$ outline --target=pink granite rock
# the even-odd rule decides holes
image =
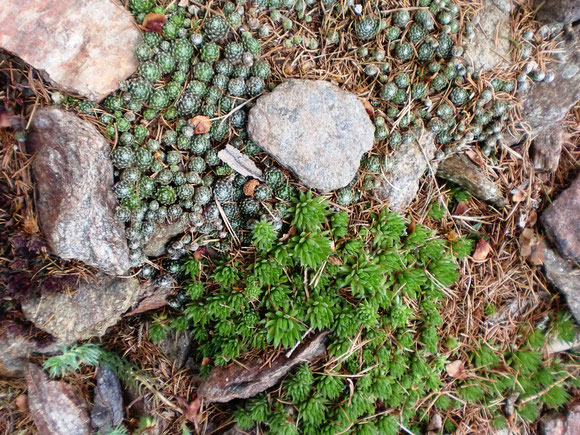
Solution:
[[[118,87],[118,83],[126,78],[136,70],[138,64],[133,52],[140,41],[140,33],[131,16],[116,0],[1,0],[0,5],[0,47],[16,55],[37,69],[44,71],[55,85],[71,92],[80,94],[96,101],[100,100]]]

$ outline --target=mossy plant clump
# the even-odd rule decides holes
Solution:
[[[249,231],[257,219],[265,213],[269,219],[277,219],[278,213],[268,203],[278,194],[277,189],[285,189],[288,185],[285,174],[277,169],[274,186],[260,185],[251,192],[243,190],[246,178],[236,174],[218,158],[216,148],[231,137],[234,146],[244,153],[254,156],[257,146],[247,138],[247,101],[263,92],[271,73],[268,63],[261,59],[261,45],[250,32],[236,33],[232,24],[241,20],[240,12],[226,3],[223,15],[205,8],[191,7],[186,9],[173,4],[163,8],[152,1],[130,1],[128,6],[145,28],[142,44],[137,48],[136,55],[140,62],[137,74],[122,84],[120,90],[106,98],[99,119],[114,144],[112,156],[117,181],[114,191],[119,201],[117,216],[128,225],[127,232],[133,265],[140,265],[146,260],[141,250],[155,232],[157,225],[169,221],[182,221],[185,227],[192,227],[198,235],[229,237],[226,227],[236,232]],[[171,258],[176,259],[185,252],[199,247],[199,240],[187,236],[168,252]],[[161,14],[161,32],[148,31],[148,13]],[[255,196],[253,208],[239,207]],[[94,106],[83,107],[86,113],[96,113]],[[152,17],[159,20],[159,14]]]
[[[267,221],[257,222],[251,235],[255,250],[248,262],[226,257],[215,261],[189,259],[183,263],[184,287],[188,297],[182,308],[184,314],[173,319],[173,326],[190,329],[196,341],[196,358],[211,362],[202,366],[205,373],[215,365],[223,365],[247,353],[291,349],[307,335],[330,329],[327,365],[315,370],[304,365],[282,382],[282,387],[250,401],[236,413],[236,421],[244,429],[263,424],[272,433],[340,433],[351,429],[368,433],[388,433],[416,418],[415,403],[428,394],[439,390],[446,360],[439,353],[437,329],[441,322],[440,302],[445,296],[445,288],[453,284],[458,276],[456,260],[471,252],[472,242],[463,238],[449,243],[424,225],[413,225],[398,215],[384,210],[375,215],[369,215],[370,226],[350,227],[347,213],[330,211],[326,201],[306,193],[293,201],[291,226],[295,229],[280,241],[278,231]]]

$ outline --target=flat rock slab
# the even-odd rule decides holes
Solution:
[[[34,115],[28,147],[35,155],[32,167],[38,199],[37,204],[42,229],[53,253],[64,259],[76,259],[110,274],[125,274],[130,267],[124,224],[115,218],[116,199],[112,190],[113,180],[113,166],[109,156],[110,146],[93,125],[81,119],[74,114],[54,107],[38,109]]]
[[[284,354],[272,360],[267,364],[263,364],[265,359],[252,358],[248,361],[244,361],[243,365],[235,363],[228,365],[213,368],[209,375],[200,385],[197,392],[199,396],[210,402],[225,403],[235,399],[252,397],[273,386],[295,366],[302,363],[307,363],[323,355],[326,351],[326,338],[328,331],[317,334],[301,343],[290,356]]]
[[[510,0],[483,0],[483,8],[475,17],[473,22],[474,26],[475,37],[468,43],[465,53],[465,57],[473,66],[477,72],[490,70],[497,66],[505,66],[509,64],[510,57],[509,54],[510,44],[509,39],[511,30],[510,23],[510,15],[511,7]]]
[[[98,274],[95,281],[83,282],[71,293],[66,292],[50,293],[30,298],[22,304],[22,310],[26,318],[33,323],[40,329],[52,335],[61,343],[70,343],[104,335],[107,329],[115,324],[121,319],[122,315],[136,303],[141,289],[137,278],[122,279],[103,274]]]
[[[0,321],[0,353],[0,377],[19,377],[24,376],[26,367],[26,359],[33,354],[40,353],[44,354],[58,351],[56,346],[50,339],[40,340],[35,337],[36,328],[24,325],[13,320],[8,319]]]
[[[556,76],[550,84],[545,82],[535,83],[523,98],[523,122],[534,132],[554,123],[561,121],[580,98],[580,26],[575,26],[571,32],[564,35],[564,42],[558,46],[559,53],[555,56],[557,61],[551,64],[550,69]]]
[[[561,255],[568,259],[580,263],[580,175],[567,189],[560,194],[557,198],[542,214],[541,220],[548,236],[556,246]]]
[[[128,77],[137,69],[138,63],[133,53],[142,38],[130,14],[119,3],[111,0],[2,0],[0,3],[0,47],[16,55],[37,69],[44,71],[55,85],[65,90],[85,96],[95,101],[99,101],[111,92],[118,88],[118,83]]]
[[[577,0],[535,0],[534,4],[534,8],[538,8],[538,11],[536,15],[537,20],[550,24],[569,24],[574,22],[580,20],[580,2]]]
[[[99,366],[96,378],[96,384],[94,392],[93,407],[91,411],[91,422],[94,429],[98,430],[98,433],[106,433],[112,428],[117,426],[122,423],[124,414],[123,403],[122,389],[118,378],[113,371],[103,365]]]
[[[304,185],[326,192],[335,190],[345,186],[352,180],[358,169],[362,155],[372,148],[374,140],[374,127],[365,110],[363,105],[356,96],[329,82],[306,80],[290,80],[277,87],[274,91],[259,98],[249,114],[248,129],[251,138],[280,164],[293,172]]]
[[[562,257],[554,250],[547,248],[544,251],[544,260],[543,267],[548,279],[565,297],[566,301],[571,313],[575,317],[577,322],[580,322],[580,268],[575,267],[573,264]]]
[[[409,206],[415,197],[419,188],[419,181],[428,169],[429,162],[434,158],[436,148],[433,134],[429,132],[419,130],[414,132],[416,140],[408,144],[403,144],[396,149],[391,155],[387,156],[385,165],[387,169],[380,175],[379,184],[373,191],[374,195],[383,200],[388,201],[389,208],[404,210]]]
[[[481,200],[488,202],[500,208],[504,208],[507,204],[507,200],[503,197],[499,188],[490,180],[485,176],[478,166],[473,163],[466,155],[459,154],[457,155],[452,155],[441,162],[437,172],[437,176],[457,184],[464,189],[468,191]]]
[[[61,381],[51,381],[39,366],[30,363],[27,367],[26,374],[28,397],[28,406],[39,435],[88,435],[92,433],[87,404],[75,392],[71,386]]]

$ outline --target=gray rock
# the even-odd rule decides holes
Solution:
[[[479,168],[465,155],[460,154],[458,155],[452,155],[441,162],[437,172],[437,176],[446,180],[451,181],[468,191],[481,200],[488,202],[500,208],[504,208],[507,204],[507,200],[502,195],[499,188],[483,174]]]
[[[510,44],[509,39],[511,31],[510,20],[511,5],[509,1],[491,0],[483,0],[483,8],[475,17],[473,22],[474,26],[475,37],[470,41],[465,50],[465,56],[476,72],[485,71],[490,70],[497,66],[507,66],[510,61]]]
[[[578,176],[566,190],[562,192],[542,214],[541,220],[548,236],[555,245],[561,255],[570,260],[580,263],[580,176]]]
[[[118,83],[133,73],[138,65],[134,52],[141,39],[141,35],[128,11],[123,8],[118,2],[109,0],[49,0],[1,0],[0,5],[0,47],[16,55],[39,70],[45,71],[49,78],[55,85],[73,93],[81,94],[96,101],[100,100],[118,87]]]
[[[94,126],[73,114],[54,107],[37,109],[33,119],[32,130],[28,143],[29,151],[35,153],[32,169],[37,193],[37,206],[42,229],[52,252],[64,259],[76,259],[110,274],[125,274],[129,267],[128,250],[123,223],[115,218],[116,199],[112,190],[113,180],[113,167],[109,156],[110,146]]]
[[[576,396],[568,403],[566,412],[561,414],[554,411],[543,417],[540,421],[540,433],[543,435],[574,435],[580,433],[580,399]]]
[[[561,123],[556,123],[540,130],[532,142],[532,157],[535,170],[544,171],[549,171],[553,172],[557,169],[562,148],[564,139],[564,131]]]
[[[272,360],[267,359],[270,364],[263,364],[264,359],[253,358],[240,364],[235,363],[221,367],[215,367],[200,385],[197,392],[199,396],[210,402],[224,403],[239,398],[249,398],[273,386],[295,366],[301,363],[307,363],[323,355],[326,350],[326,338],[328,331],[318,334],[300,344],[290,356],[283,354]]]
[[[523,123],[527,125],[528,130],[536,132],[545,127],[561,121],[580,98],[580,29],[577,25],[571,32],[565,35],[564,43],[558,47],[562,52],[558,61],[551,64],[551,68],[555,75],[555,79],[550,83],[542,82],[534,84],[523,98]]]
[[[569,24],[574,22],[580,20],[580,2],[577,0],[535,0],[534,4],[534,8],[537,8],[536,20],[549,24]]]
[[[122,422],[124,413],[123,408],[123,402],[121,386],[119,380],[113,371],[108,368],[103,366],[99,366],[96,378],[96,384],[94,394],[94,404],[91,413],[91,425],[100,433],[107,433],[108,429],[118,426]]]
[[[548,279],[565,297],[570,311],[576,319],[577,322],[580,322],[580,268],[575,267],[572,263],[564,259],[554,250],[547,248],[544,251],[544,260],[543,267]]]
[[[35,333],[38,331],[35,327],[26,326],[13,320],[4,320],[0,322],[0,354],[0,377],[21,377],[25,375],[26,362],[27,358],[34,354],[43,354],[56,352],[57,348],[53,341],[49,340],[41,340],[35,337]]]
[[[374,127],[367,114],[363,105],[356,96],[343,90],[330,82],[293,79],[280,85],[274,91],[259,98],[249,114],[248,131],[252,139],[283,166],[294,172],[300,181],[307,186],[324,191],[330,191],[346,186],[354,177],[358,169],[362,155],[372,148],[374,140]]]
[[[168,223],[159,224],[155,232],[143,248],[143,253],[149,257],[158,257],[166,254],[168,242],[185,231],[186,227],[184,223],[180,220],[179,220]]]
[[[30,298],[22,304],[22,310],[26,318],[33,323],[40,329],[52,335],[61,343],[70,343],[104,335],[107,329],[117,323],[125,312],[136,303],[141,289],[136,278],[123,279],[113,277],[103,274],[98,274],[95,281],[80,283],[77,289],[69,294],[68,292],[50,293]]]
[[[170,332],[166,333],[166,337],[158,343],[158,345],[168,359],[175,362],[177,368],[183,368],[186,364],[191,352],[193,341],[193,337],[188,331],[178,331],[172,329]]]
[[[132,305],[131,310],[124,314],[125,316],[129,316],[160,308],[168,304],[168,297],[173,293],[177,286],[175,280],[168,275],[163,275],[155,280],[149,280],[142,284],[136,302]]]
[[[81,399],[71,386],[61,381],[50,381],[42,369],[35,364],[29,363],[26,370],[26,374],[28,398],[28,406],[39,435],[91,435],[91,430],[87,404]]]
[[[419,181],[428,169],[429,162],[433,159],[436,149],[433,133],[419,130],[415,130],[415,134],[416,140],[409,144],[403,144],[399,147],[390,155],[385,159],[385,171],[380,175],[379,184],[373,191],[373,194],[380,199],[387,201],[390,208],[403,210],[407,208],[415,197],[419,188]]]

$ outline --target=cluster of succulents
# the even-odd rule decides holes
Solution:
[[[239,10],[231,3],[226,3],[220,14],[196,7],[186,9],[173,4],[165,8],[150,0],[130,0],[128,6],[139,22],[147,22],[147,13],[161,14],[165,17],[160,32],[146,31],[136,53],[140,65],[136,74],[120,86],[120,90],[106,98],[100,120],[115,145],[111,155],[116,174],[115,193],[119,201],[117,217],[128,225],[126,232],[134,266],[142,264],[145,258],[141,251],[156,231],[159,223],[181,221],[197,235],[217,235],[221,238],[230,237],[227,229],[237,232],[240,238],[262,217],[278,223],[285,210],[283,202],[277,208],[268,204],[274,197],[287,201],[294,195],[284,172],[268,162],[263,184],[236,173],[218,157],[217,148],[227,141],[247,155],[252,156],[261,151],[248,137],[246,129],[248,100],[263,92],[270,74],[270,66],[261,58],[261,45],[250,31],[236,32],[242,20]],[[198,240],[189,233],[169,247],[169,257],[175,259],[199,246]],[[198,128],[195,120],[200,119],[206,128]],[[153,271],[146,267],[143,275],[150,275]]]

